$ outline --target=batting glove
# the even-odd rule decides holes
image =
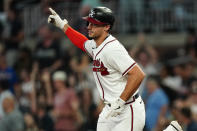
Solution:
[[[183,131],[182,127],[180,125],[177,121],[172,121],[168,127],[164,130],[162,131]]]
[[[110,103],[108,104],[109,108],[109,110],[106,116],[106,118],[113,117],[117,117],[115,116],[120,115],[123,110],[125,106],[125,101],[120,98],[118,98],[114,103]]]
[[[50,11],[52,15],[49,15],[48,19],[48,23],[52,23],[53,24],[57,27],[61,29],[63,29],[65,24],[68,24],[68,21],[66,19],[62,20],[58,14],[51,8],[49,8],[49,12]]]

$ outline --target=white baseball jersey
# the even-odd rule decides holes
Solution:
[[[84,48],[89,55],[93,58],[93,72],[96,83],[100,96],[104,101],[111,102],[116,100],[121,94],[125,88],[127,81],[126,75],[135,65],[136,64],[134,60],[130,57],[128,53],[121,43],[115,38],[111,35],[109,35],[103,42],[102,44],[97,47],[96,48],[96,44],[94,40],[87,40],[84,45]]]

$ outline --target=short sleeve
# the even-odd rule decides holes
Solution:
[[[87,54],[91,57],[93,57],[92,51],[95,47],[96,49],[96,43],[92,40],[87,40],[84,44],[84,48]]]
[[[119,44],[119,46],[112,47],[107,53],[106,51],[107,55],[106,53],[107,60],[110,66],[111,66],[117,70],[122,74],[122,76],[126,75],[136,64],[136,63],[130,56],[126,50],[123,46]]]
[[[160,104],[162,106],[170,104],[169,103],[168,97],[166,95],[163,90],[160,90],[160,97],[161,98],[163,99],[160,99]],[[157,97],[158,99],[159,97],[159,96]],[[161,97],[161,96],[162,96],[163,97]]]

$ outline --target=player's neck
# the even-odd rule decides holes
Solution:
[[[101,45],[103,42],[104,40],[105,42],[105,40],[109,35],[109,33],[103,33],[101,36],[96,39],[94,39],[96,43],[97,47]]]

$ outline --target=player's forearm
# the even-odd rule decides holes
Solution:
[[[128,78],[126,86],[120,97],[122,100],[127,101],[135,92],[139,87],[141,83],[145,76],[145,74],[138,65],[135,65],[128,73]]]
[[[73,44],[82,50],[85,51],[84,48],[84,44],[86,40],[87,42],[88,38],[87,38],[82,34],[78,32],[72,28],[67,24],[65,24],[63,29],[62,29],[67,36]]]

